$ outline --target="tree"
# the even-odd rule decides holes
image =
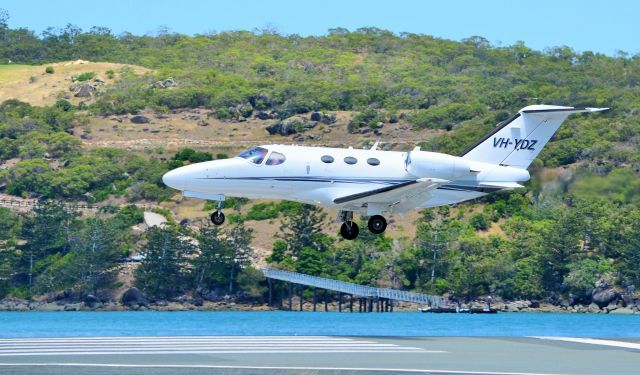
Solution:
[[[284,241],[288,244],[289,250],[292,255],[296,257],[300,255],[303,248],[308,247],[322,251],[326,249],[326,238],[322,232],[324,228],[324,222],[326,215],[318,206],[304,204],[300,210],[285,218],[281,227]]]
[[[8,27],[9,14],[7,10],[0,8],[0,31],[2,31]]]
[[[69,258],[67,254],[69,250],[69,238],[77,224],[75,218],[78,213],[70,211],[60,202],[45,201],[36,207],[31,213],[24,216],[21,235],[26,242],[21,248],[23,256],[21,257],[18,269],[18,281],[28,286],[30,291],[35,280],[39,291],[45,291],[55,290],[65,279],[57,276],[54,271],[63,265]]]
[[[32,254],[38,259],[51,255],[56,252],[60,252],[64,253],[68,251],[69,239],[72,227],[77,213],[69,210],[62,203],[53,201],[45,201],[35,207],[32,213],[24,216],[21,235],[26,242],[23,248],[27,253]]]
[[[231,256],[232,251],[228,242],[223,239],[217,227],[202,227],[198,233],[198,255],[191,260],[195,291],[200,291],[203,289],[212,290],[228,283],[227,276],[227,264]]]
[[[234,278],[236,277],[238,271],[250,265],[250,257],[252,253],[252,249],[250,246],[253,236],[253,229],[245,227],[243,222],[240,219],[237,224],[233,226],[227,235],[227,239],[231,252],[228,260],[229,278],[229,293],[233,293]]]
[[[167,228],[151,227],[147,233],[147,242],[140,252],[143,260],[135,272],[135,285],[145,291],[149,296],[159,298],[170,298],[183,290],[188,272],[188,257],[193,253],[194,249],[190,239],[186,238],[174,228]]]
[[[123,255],[122,242],[122,232],[115,221],[93,218],[86,221],[83,227],[76,236],[73,236],[70,242],[71,253],[72,257],[68,267],[68,276],[83,296],[89,290],[94,296],[98,294],[99,289],[108,288],[113,284],[120,269],[120,261]]]
[[[8,240],[14,237],[18,232],[20,224],[18,217],[8,208],[0,207],[0,242]]]

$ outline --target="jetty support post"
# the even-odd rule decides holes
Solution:
[[[289,307],[289,311],[292,311],[292,294],[293,290],[291,282],[288,283],[289,294],[288,299]]]
[[[303,311],[304,295],[304,285],[301,285],[300,287],[300,291],[299,300],[300,298],[299,305],[299,311]]]
[[[353,294],[350,294],[350,298],[349,299],[350,303],[349,307],[351,314],[353,311],[353,298],[354,298]]]
[[[325,288],[324,293],[324,311],[327,312],[328,310],[328,292]]]
[[[314,287],[313,290],[313,309],[314,313],[316,311],[317,295],[316,291],[316,287]]]
[[[339,292],[338,310],[340,312],[342,312],[343,295],[343,293],[341,292]]]
[[[268,296],[268,306],[272,307],[272,280],[269,278],[267,278],[268,284],[268,291],[269,289]]]

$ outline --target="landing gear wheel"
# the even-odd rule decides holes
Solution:
[[[341,234],[344,239],[348,240],[352,240],[356,239],[359,233],[359,228],[357,224],[355,222],[351,221],[346,221],[341,225],[340,232]]]
[[[221,212],[215,212],[211,214],[210,218],[214,225],[221,225],[224,223],[225,219],[225,215]]]
[[[385,231],[387,226],[387,222],[385,218],[383,216],[379,215],[375,215],[370,217],[368,221],[368,228],[372,234],[381,234]]]

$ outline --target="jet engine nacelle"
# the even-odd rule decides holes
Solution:
[[[470,173],[470,164],[467,160],[457,157],[449,155],[437,153],[421,151],[412,151],[407,153],[405,160],[405,167],[406,171],[419,178],[437,178],[447,180],[454,180]]]

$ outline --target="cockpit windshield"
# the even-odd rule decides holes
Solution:
[[[262,162],[265,158],[268,153],[268,150],[264,148],[260,147],[258,147],[245,151],[237,156],[239,157],[248,160],[253,163],[257,164],[261,164]]]

